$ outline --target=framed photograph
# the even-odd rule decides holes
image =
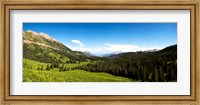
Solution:
[[[1,57],[2,101],[3,104],[36,103],[41,103],[45,104],[49,103],[86,104],[141,104],[154,103],[161,104],[165,103],[180,104],[184,103],[193,104],[199,104],[199,95],[198,91],[199,85],[199,48],[198,50],[199,34],[199,1],[161,1],[155,2],[154,0],[148,1],[114,1],[110,0],[106,1],[94,1],[90,0],[82,1],[36,1],[32,0],[28,2],[18,0],[14,1],[1,1],[1,23]]]

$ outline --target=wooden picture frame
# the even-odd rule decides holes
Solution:
[[[161,104],[199,104],[200,100],[199,95],[199,76],[200,72],[199,70],[200,50],[198,47],[200,38],[199,37],[199,2],[194,0],[190,1],[177,1],[179,0],[171,1],[160,1],[152,0],[148,1],[126,0],[115,0],[117,1],[109,0],[86,0],[82,1],[77,0],[73,1],[68,0],[64,1],[54,0],[47,1],[33,0],[28,1],[22,0],[2,0],[1,3],[1,35],[0,39],[1,51],[1,93],[1,99],[3,104],[19,104],[26,103],[31,104],[36,103],[41,104],[49,104],[51,103],[56,104],[60,103],[69,104],[114,104],[112,105],[121,104],[154,104],[154,103]],[[191,52],[191,81],[190,79],[191,85],[191,95],[187,96],[127,96],[44,96],[14,96],[10,95],[10,54],[10,22],[10,10],[72,10],[70,9],[77,10],[82,10],[80,9],[88,10],[119,10],[190,10],[191,14]]]

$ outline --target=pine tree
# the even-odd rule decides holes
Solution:
[[[154,70],[152,76],[152,78],[154,82],[158,82],[158,74],[157,67],[155,65]]]
[[[50,66],[48,64],[46,70],[50,70]]]
[[[53,69],[53,65],[51,63],[50,68],[51,69]]]
[[[164,81],[164,75],[161,65],[160,67],[159,71],[158,75],[159,73],[158,78],[159,83],[160,82]]]
[[[43,64],[41,67],[41,70],[43,70]]]

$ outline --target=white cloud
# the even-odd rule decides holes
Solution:
[[[104,43],[105,47],[104,49],[110,52],[120,52],[118,51],[123,52],[133,52],[143,50],[139,47],[134,45],[130,45],[126,44],[128,45],[114,44],[107,44],[109,43],[105,44]]]
[[[66,46],[75,51],[80,51],[85,52],[83,51],[88,51],[93,54],[100,53],[105,53],[102,51],[105,51],[101,48],[91,48],[81,47],[77,47],[67,46],[66,44]]]
[[[78,40],[71,40],[72,43],[78,44],[82,44],[83,43]]]
[[[82,42],[78,40],[71,40],[72,43],[77,44],[82,47],[85,45],[83,44],[82,43]]]
[[[103,47],[99,48],[90,48],[84,47],[78,46],[80,47],[74,47],[70,46],[70,47],[72,50],[81,51],[88,51],[92,53],[93,54],[105,54],[119,52],[129,52],[144,51],[156,49],[162,49],[159,47],[142,47],[134,45],[124,44],[113,44],[105,43]]]

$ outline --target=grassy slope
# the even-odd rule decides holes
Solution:
[[[99,73],[89,72],[82,70],[74,70],[63,72],[59,72],[58,70],[60,69],[56,68],[55,68],[49,71],[43,70],[37,70],[38,66],[39,66],[43,65],[45,69],[47,65],[46,63],[42,63],[26,59],[25,58],[23,62],[26,62],[27,67],[24,68],[23,73],[23,81],[26,82],[130,82],[134,80],[132,80],[124,77],[114,76],[110,74],[106,73]],[[80,64],[84,64],[87,62],[82,62],[84,63],[80,63]],[[71,66],[75,66],[73,63]],[[28,68],[28,66],[31,66],[31,68]],[[70,65],[69,63],[68,65]]]

